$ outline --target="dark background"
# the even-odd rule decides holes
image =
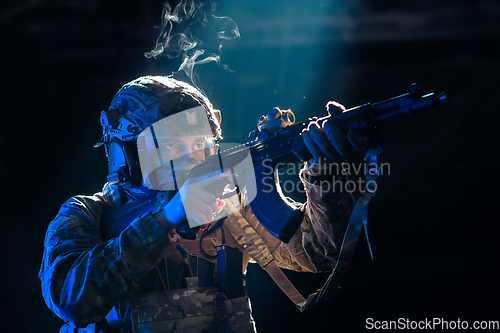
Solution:
[[[258,117],[274,106],[293,109],[298,119],[325,115],[325,102],[334,99],[350,107],[403,94],[414,81],[426,92],[448,90],[454,102],[411,118],[398,119],[381,126],[383,148],[382,161],[390,164],[390,173],[379,178],[377,195],[372,201],[368,221],[375,260],[371,263],[365,242],[362,238],[340,294],[310,313],[301,315],[259,267],[252,264],[248,271],[248,287],[259,332],[338,331],[344,332],[364,330],[366,317],[381,320],[440,318],[451,320],[498,320],[498,300],[500,295],[497,245],[498,225],[498,117],[500,98],[500,48],[500,4],[495,1],[367,0],[345,1],[238,1],[220,1],[216,14],[230,16],[239,26],[242,39],[224,45],[223,61],[235,72],[225,72],[212,63],[200,70],[200,77],[214,105],[223,111],[223,132],[226,142],[246,142],[247,133],[255,128]],[[103,150],[91,148],[100,138],[99,113],[108,106],[115,92],[125,83],[143,74],[168,74],[179,66],[179,59],[148,60],[142,55],[153,48],[161,15],[161,1],[74,0],[70,1],[10,1],[1,2],[1,149],[2,259],[2,332],[57,332],[62,323],[44,304],[37,275],[42,257],[44,232],[62,203],[72,195],[97,193],[106,179],[106,161]],[[320,287],[328,275],[289,273],[304,295]]]

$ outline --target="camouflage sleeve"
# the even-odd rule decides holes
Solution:
[[[305,168],[300,171],[299,177],[304,185],[308,201],[299,208],[305,212],[305,217],[300,227],[292,238],[287,244],[281,243],[273,252],[273,257],[278,263],[280,267],[297,271],[312,272],[331,271],[335,265],[353,205],[352,195],[344,189],[344,178],[336,179],[332,176],[324,177],[319,181],[311,181],[307,175],[308,170]]]
[[[168,237],[148,214],[135,220],[116,238],[103,242],[99,233],[99,222],[101,214],[107,206],[101,193],[93,196],[78,196],[70,199],[62,206],[57,216],[50,224],[45,238],[43,260],[39,275],[42,285],[42,294],[49,308],[62,319],[78,327],[84,327],[91,323],[102,320],[116,303],[133,288],[137,286],[137,282],[161,260],[163,251],[168,244]]]

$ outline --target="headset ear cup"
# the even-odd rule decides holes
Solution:
[[[112,174],[116,175],[114,183],[124,187],[135,187],[141,184],[141,173],[138,161],[137,153],[134,154],[135,142],[124,142],[117,140],[113,140],[110,145],[108,158],[109,166],[109,171],[108,180]]]
[[[135,140],[130,142],[124,142],[124,150],[127,161],[128,170],[129,182],[135,187],[139,186],[142,182],[142,175],[140,167],[138,153],[136,144]]]
[[[120,172],[121,167],[125,165],[126,165],[126,160],[121,142],[115,140],[110,143],[108,151],[108,166],[109,174]]]

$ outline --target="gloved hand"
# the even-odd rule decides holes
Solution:
[[[364,149],[366,145],[366,138],[357,130],[351,130],[346,134],[331,121],[325,120],[320,123],[316,121],[311,121],[308,126],[302,133],[305,144],[314,157],[308,162],[311,169],[317,161],[327,166],[328,163],[339,163],[344,162],[348,159],[356,155]],[[346,110],[344,106],[339,103],[330,101],[326,106],[329,114],[334,115],[341,113]]]
[[[222,178],[230,175],[230,171],[228,171],[215,175],[206,175],[194,178],[188,178],[174,196],[165,206],[162,210],[153,216],[165,232],[175,228],[183,238],[193,239],[197,236],[195,231],[188,232],[190,227],[201,227],[211,222],[215,213],[226,204],[214,195],[205,189],[206,186]]]

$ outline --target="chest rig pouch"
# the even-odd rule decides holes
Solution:
[[[151,332],[160,333],[212,333],[225,332],[222,327],[229,326],[233,332],[251,333],[255,332],[252,318],[250,300],[246,297],[227,299],[224,294],[219,292],[217,287],[207,287],[205,288],[191,288],[145,294],[134,300],[134,307],[132,315],[132,332],[137,333],[147,333]],[[218,315],[223,307],[226,314],[223,318]]]

